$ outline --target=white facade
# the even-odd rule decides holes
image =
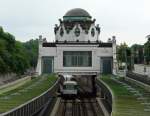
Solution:
[[[108,43],[104,43],[99,40],[99,35],[100,33],[99,26],[95,26],[95,21],[87,20],[82,22],[82,20],[80,19],[79,22],[75,20],[71,21],[65,22],[65,17],[63,23],[61,22],[59,26],[56,26],[55,35],[55,39],[57,40],[53,43],[49,43],[44,39],[40,36],[39,41],[39,55],[37,67],[37,70],[36,70],[39,75],[43,73],[43,67],[44,69],[46,65],[45,64],[43,65],[43,57],[50,57],[54,60],[51,63],[51,68],[52,72],[57,73],[69,73],[77,75],[96,75],[103,72],[104,69],[106,69],[103,62],[107,59],[111,61],[108,64],[110,65],[112,73],[116,74],[117,65],[115,64],[117,63],[116,58],[116,41],[114,35],[112,38]],[[92,52],[91,58],[92,62],[91,66],[84,66],[86,67],[80,66],[71,66],[67,67],[63,65],[64,60],[63,55],[64,51],[72,51],[70,52],[76,51],[80,52],[79,51],[83,52],[84,51],[88,51]],[[86,21],[91,23],[89,27],[88,28],[88,33],[86,33],[87,30],[82,26],[80,26],[80,22],[83,25]],[[66,29],[69,24],[70,27],[69,23],[71,23],[72,28],[67,33]],[[71,19],[72,17],[71,15],[66,15],[66,17]],[[78,14],[82,11],[76,10],[77,14]],[[78,29],[77,36],[75,32],[76,31],[76,27]],[[77,15],[76,18],[82,18],[82,17]],[[75,17],[73,13],[73,19]],[[88,15],[87,18],[90,17]],[[85,14],[80,13],[83,15]],[[86,16],[83,17],[84,19]]]
[[[91,40],[89,41],[94,41],[98,40],[99,35],[97,31],[96,32],[96,28],[94,24],[92,24],[89,30],[90,33],[92,29],[94,29],[95,33],[95,36],[91,36],[91,34],[89,34],[91,33],[85,34],[85,30],[82,29],[80,25],[80,24],[76,25],[75,25],[71,31],[70,31],[68,35],[66,31],[64,31],[64,34],[62,37],[59,33],[60,33],[60,29],[61,29],[60,27],[58,31],[57,32],[55,38],[56,36],[56,40],[61,41],[66,41],[64,40],[70,41],[74,41],[78,40],[82,41],[86,41]],[[76,37],[74,33],[76,28],[77,26],[79,28],[81,32],[80,31],[80,36]],[[63,30],[65,30],[65,28],[63,24],[62,26]]]

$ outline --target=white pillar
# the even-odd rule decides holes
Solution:
[[[37,68],[36,66],[36,71],[38,75],[41,75],[42,71],[41,58],[42,57],[38,57]]]
[[[39,44],[38,55],[38,59],[37,63],[36,72],[39,76],[40,75],[42,74],[42,54],[41,56],[42,48],[43,40],[41,34],[39,37],[39,42],[38,40]]]
[[[117,63],[116,50],[116,37],[114,36],[112,36],[112,42],[113,56],[113,74],[116,75],[117,75]]]

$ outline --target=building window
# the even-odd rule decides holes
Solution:
[[[92,52],[90,51],[64,51],[63,54],[63,66],[66,67],[91,67],[92,65]]]

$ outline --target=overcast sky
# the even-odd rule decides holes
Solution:
[[[64,14],[69,10],[73,8],[82,8],[88,11],[92,17],[96,19],[96,23],[100,25],[101,29],[101,33],[100,38],[103,41],[107,41],[107,39],[113,35],[116,35],[118,43],[125,42],[130,45],[135,43],[142,44],[146,42],[146,35],[150,34],[150,0],[0,0],[0,24],[4,29],[4,30],[13,34],[16,38],[16,40],[22,41],[26,41],[33,38],[37,38],[41,34],[46,37],[48,41],[54,41],[54,35],[53,31],[54,25],[59,23],[58,19],[63,17]]]

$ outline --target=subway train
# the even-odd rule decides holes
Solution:
[[[63,75],[64,79],[65,79],[62,86],[61,91],[61,96],[65,98],[73,98],[77,96],[78,90],[78,85],[76,81],[72,80],[73,76],[71,75]]]

